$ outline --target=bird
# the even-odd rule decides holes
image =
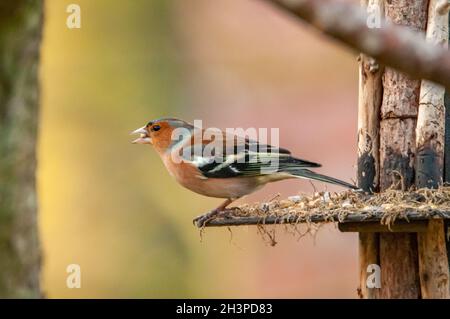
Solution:
[[[192,191],[205,196],[226,199],[222,204],[205,214],[196,217],[193,221],[194,225],[201,227],[224,211],[232,202],[261,188],[268,183],[287,179],[300,178],[319,181],[342,186],[349,189],[358,190],[356,186],[341,180],[314,172],[309,168],[319,168],[321,164],[297,158],[292,155],[291,151],[283,148],[261,143],[256,140],[222,131],[216,129],[211,132],[206,129],[199,128],[183,120],[175,118],[161,118],[149,121],[146,125],[135,130],[130,134],[140,134],[132,143],[137,144],[151,145],[160,156],[166,168],[179,184]]]

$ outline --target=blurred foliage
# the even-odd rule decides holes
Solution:
[[[357,281],[356,264],[356,242],[354,236],[340,234],[330,226],[321,235],[316,248],[313,238],[306,238],[300,243],[291,236],[280,235],[280,245],[274,248],[267,245],[253,228],[225,229],[207,230],[201,243],[198,231],[191,225],[192,218],[218,204],[220,200],[202,197],[182,188],[168,175],[157,155],[148,147],[130,144],[129,132],[154,118],[172,116],[192,120],[196,118],[211,120],[208,124],[222,127],[233,126],[281,127],[283,145],[291,148],[302,147],[299,155],[330,164],[328,174],[347,179],[353,172],[355,116],[356,110],[356,65],[353,59],[311,36],[298,32],[298,28],[258,5],[257,1],[235,0],[78,0],[81,10],[81,29],[69,30],[66,26],[68,0],[47,0],[41,71],[43,101],[40,132],[39,163],[40,226],[44,251],[44,288],[49,297],[274,297],[353,296]],[[290,195],[301,189],[311,191],[310,183],[296,181],[275,184],[245,201],[268,199],[281,190]],[[82,273],[82,289],[66,288],[66,266],[73,263],[80,264]],[[329,135],[343,142],[337,144]]]
[[[186,295],[187,285],[183,269],[189,265],[191,258],[181,230],[167,211],[167,205],[159,204],[158,198],[170,189],[162,177],[164,170],[152,168],[159,159],[130,144],[128,132],[138,126],[173,109],[177,96],[176,66],[169,55],[172,36],[168,17],[170,1],[77,1],[81,8],[82,28],[70,30],[65,26],[66,6],[72,2],[55,0],[46,2],[46,29],[43,48],[42,76],[43,82],[43,110],[40,149],[40,179],[43,238],[46,253],[44,278],[49,296],[157,297]],[[83,289],[70,291],[65,286],[65,265],[78,262],[82,268]],[[139,178],[145,171],[149,172],[145,178]]]

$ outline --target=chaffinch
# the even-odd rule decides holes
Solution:
[[[285,149],[268,145],[246,138],[216,130],[212,132],[208,130],[200,129],[182,120],[173,118],[164,118],[151,121],[146,125],[132,132],[141,136],[131,143],[142,144],[151,144],[160,156],[170,174],[183,186],[195,192],[206,196],[226,199],[222,204],[208,213],[197,217],[192,221],[199,227],[219,213],[225,210],[228,205],[242,196],[252,193],[270,182],[294,178],[303,178],[325,182],[338,185],[352,189],[357,189],[357,187],[346,182],[314,172],[307,168],[320,168],[320,164],[315,163],[293,157],[290,151]]]

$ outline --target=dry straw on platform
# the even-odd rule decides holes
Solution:
[[[273,229],[269,230],[265,226],[269,224],[288,224],[296,226],[301,223],[307,225],[307,231],[301,235],[316,231],[320,223],[329,222],[353,222],[376,221],[388,226],[393,224],[399,218],[407,221],[436,218],[450,218],[450,186],[444,186],[437,189],[424,189],[405,191],[391,189],[379,194],[370,195],[353,191],[347,191],[338,193],[322,192],[317,192],[312,195],[301,194],[284,199],[275,198],[265,203],[258,203],[246,204],[236,207],[232,207],[216,218],[209,221],[206,226],[220,226],[257,225],[259,231],[273,243],[275,233]],[[295,233],[300,234],[296,228]]]

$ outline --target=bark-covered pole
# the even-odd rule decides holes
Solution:
[[[382,82],[383,67],[373,58],[361,53],[359,60],[359,88],[358,111],[358,146],[357,153],[358,157],[357,178],[358,186],[366,192],[377,192],[379,189],[379,125],[380,109],[383,95]],[[377,292],[377,288],[368,288],[366,283],[367,281],[367,267],[371,264],[379,264],[379,234],[367,232],[359,234],[359,259],[360,281],[358,291],[360,298],[374,298]],[[384,5],[383,0],[362,0],[361,5],[369,11],[373,9],[383,16],[384,13]]]
[[[359,88],[358,111],[358,170],[357,175],[358,186],[367,192],[377,192],[379,189],[379,115],[382,99],[383,90],[382,87],[382,81],[383,67],[373,58],[361,53],[359,60]],[[384,9],[383,0],[362,0],[361,4],[369,10],[376,7],[380,14],[384,14]]]
[[[39,97],[38,73],[39,50],[41,35],[43,7],[42,1],[17,0],[13,1],[1,1],[0,6],[0,298],[35,298],[40,297],[39,277],[40,263],[37,220],[37,203],[35,185],[36,145]]]
[[[444,100],[445,90],[443,86],[434,83],[426,80],[422,80],[420,92],[420,99],[416,132],[416,188],[435,188],[442,184],[443,176],[444,158],[445,111]],[[449,298],[449,274],[444,227],[444,220],[429,220],[428,232],[418,233],[419,268],[420,273],[421,293],[423,298]],[[448,48],[448,12],[440,8],[442,4],[448,2],[439,0],[429,0],[428,17],[426,36],[427,41],[437,46]]]
[[[435,188],[442,183],[443,177],[444,147],[444,135],[445,111],[444,100],[445,88],[427,80],[423,80],[421,84],[416,136],[416,145],[417,149],[416,160],[416,186],[420,188],[424,187]],[[438,14],[437,5],[441,0],[430,0],[429,4],[426,40],[434,45],[448,48],[448,14]]]
[[[445,95],[444,104],[445,102],[445,132],[444,163],[444,183],[450,183],[450,93],[447,88]],[[450,267],[450,226],[450,222],[446,220],[444,223],[445,230],[445,234],[447,250],[447,257],[449,265]],[[450,17],[449,19],[449,31],[450,29]],[[450,38],[450,30],[449,32],[449,40]],[[449,266],[449,271],[450,273],[450,268]]]
[[[383,100],[381,110],[380,135],[380,190],[383,191],[391,187],[407,190],[414,185],[415,169],[416,137],[415,133],[419,100],[420,81],[412,79],[407,75],[391,68],[387,67],[383,76]],[[417,248],[417,235],[413,233],[393,234],[383,232],[380,236],[380,253],[381,281],[380,298],[420,298],[420,290]],[[394,0],[385,2],[385,12],[386,18],[396,24],[406,26],[418,32],[424,32],[427,20],[428,0]]]

